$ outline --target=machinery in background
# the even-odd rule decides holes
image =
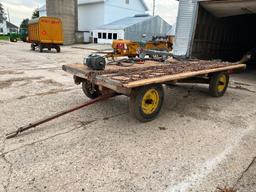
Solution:
[[[24,42],[26,42],[28,37],[28,30],[25,28],[20,28],[19,33],[15,33],[15,32],[9,34],[10,41],[13,42],[17,42],[19,39],[23,41]]]
[[[9,38],[11,42],[17,42],[19,38],[19,34],[17,33],[13,33],[15,32],[9,34]]]
[[[148,56],[152,59],[160,59],[164,60],[169,56],[172,49],[173,44],[172,39],[170,39],[166,37],[153,37],[151,41],[145,42],[137,42],[129,40],[114,40],[112,44],[113,52],[110,52],[106,53],[106,58],[113,61],[118,57],[127,57],[131,59],[138,57],[143,60],[146,56]]]
[[[43,52],[43,49],[47,48],[50,51],[53,47],[58,52],[62,51],[61,50],[60,45],[63,45],[64,41],[63,32],[62,22],[61,19],[53,17],[39,17],[41,18],[34,19],[29,21],[28,28],[28,40],[31,44],[31,49],[34,50],[38,47],[40,52]]]
[[[27,42],[28,38],[28,29],[26,28],[20,28],[19,32],[19,36],[20,38],[23,42]]]
[[[117,64],[123,66],[128,67],[136,63],[143,64],[145,60],[151,60],[163,62],[167,60],[169,56],[172,56],[171,52],[172,50],[173,43],[170,38],[166,37],[153,37],[151,41],[145,42],[137,42],[129,40],[113,40],[112,45],[113,51],[109,52],[96,52],[96,54],[91,54],[88,58],[84,58],[84,65],[87,65],[90,69],[97,70],[104,70],[106,65],[105,59],[111,62],[107,64]],[[105,56],[98,55],[97,54],[103,54]],[[128,57],[126,59],[123,57]],[[120,59],[116,58],[120,57]]]

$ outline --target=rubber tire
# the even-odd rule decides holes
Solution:
[[[220,72],[216,73],[213,73],[210,78],[209,91],[210,95],[214,97],[221,97],[225,94],[228,87],[229,81],[229,76],[228,72]],[[220,77],[221,76],[224,75],[226,76],[227,82],[223,91],[221,92],[220,93],[217,89],[218,85],[218,81]]]
[[[60,46],[56,46],[56,50],[58,54],[59,52],[60,54],[61,50]]]
[[[94,99],[102,95],[101,91],[100,91],[98,86],[96,85],[94,85],[95,92],[94,90],[93,94],[87,87],[87,84],[90,84],[91,86],[91,82],[87,81],[83,81],[82,84],[82,89],[84,93],[88,98],[93,99]]]
[[[35,51],[35,46],[32,42],[31,46],[31,50],[34,51]]]
[[[39,46],[39,50],[42,54],[43,51],[43,47],[44,48],[42,44],[40,44]]]
[[[131,94],[130,101],[130,111],[131,115],[141,122],[148,122],[154,120],[159,114],[161,110],[164,100],[164,90],[162,85],[158,84],[156,85],[150,85],[134,89]],[[141,108],[141,105],[143,97],[148,90],[153,88],[156,89],[160,97],[159,104],[155,112],[149,115],[144,113]]]

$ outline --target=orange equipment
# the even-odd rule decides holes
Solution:
[[[61,19],[53,17],[39,17],[41,18],[34,19],[29,21],[28,28],[28,35],[29,41],[31,44],[32,51],[33,49],[34,51],[36,47],[39,47],[40,52],[42,52],[44,48],[48,48],[48,50],[51,50],[51,48],[55,48],[59,53],[60,51],[60,45],[62,45],[64,41],[62,23]]]
[[[145,51],[151,50],[160,51],[170,52],[172,49],[172,47],[173,43],[168,41],[168,39],[164,40],[156,40],[149,41],[145,43],[141,42],[137,42],[129,40],[114,40],[112,43],[113,52],[107,54],[106,56],[107,58],[111,58],[114,60],[115,57],[125,57],[134,58],[137,56],[138,56]],[[150,55],[149,55],[150,57],[152,56]]]

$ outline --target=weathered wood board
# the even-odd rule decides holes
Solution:
[[[105,70],[101,71],[95,71],[88,68],[82,64],[78,64],[64,65],[63,70],[82,78],[88,79],[99,85],[112,89],[121,93],[125,93],[129,89],[155,83],[161,83],[189,78],[191,77],[203,75],[215,72],[232,70],[237,69],[242,69],[247,66],[243,64],[234,63],[211,61],[194,60],[190,61],[180,61],[170,62],[166,64],[152,61],[149,61],[143,64],[135,64],[131,66],[127,67],[115,65],[107,65]]]

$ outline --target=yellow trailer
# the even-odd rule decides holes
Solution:
[[[29,21],[28,28],[28,35],[29,41],[31,44],[31,49],[34,50],[38,47],[40,51],[41,53],[45,47],[49,50],[53,48],[57,50],[57,52],[60,52],[60,45],[63,45],[64,40],[62,23],[61,19],[53,17],[39,17],[41,18],[34,19]]]

